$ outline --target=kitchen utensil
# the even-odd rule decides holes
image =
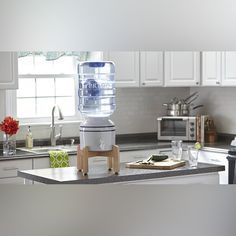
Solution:
[[[171,159],[168,158],[168,159],[158,162],[150,163],[147,164],[144,160],[144,162],[134,162],[126,163],[126,167],[129,168],[146,169],[155,169],[166,170],[170,170],[179,167],[184,166],[186,162],[184,161],[175,161]]]
[[[194,110],[198,108],[203,107],[203,105],[198,105],[191,108],[190,104],[185,104],[181,106],[181,110],[180,114],[183,116],[189,116],[190,114],[191,109]]]
[[[167,110],[167,116],[180,116],[181,115],[181,111],[179,110]]]
[[[184,101],[184,103],[187,103],[189,99],[190,99],[199,93],[197,91],[193,93],[182,101]]]
[[[167,116],[178,116],[180,115],[180,111],[181,105],[178,103],[164,103],[163,106],[166,106],[167,110]]]
[[[190,104],[194,101],[200,96],[198,95],[194,97],[190,100],[191,101],[185,102],[185,103],[189,105]]]

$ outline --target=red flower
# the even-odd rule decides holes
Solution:
[[[16,120],[9,116],[7,118],[6,116],[2,123],[0,123],[0,130],[4,132],[6,134],[11,135],[9,136],[16,134],[19,128],[19,121]]]

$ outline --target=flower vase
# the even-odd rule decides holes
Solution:
[[[16,154],[16,140],[15,135],[11,135],[11,136],[7,134],[4,134],[3,137],[3,156],[10,156]]]

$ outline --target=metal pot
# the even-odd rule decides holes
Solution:
[[[167,110],[180,110],[181,109],[181,105],[177,103],[167,103],[169,104],[166,103],[162,105],[165,106],[166,106]]]
[[[181,109],[180,115],[181,114],[183,116],[189,116],[190,115],[190,111],[191,109],[194,110],[198,108],[203,107],[203,105],[201,105],[195,106],[191,108],[190,104],[182,104]]]
[[[166,103],[162,105],[165,106],[166,106],[167,112],[167,116],[180,116],[181,110],[181,105],[177,103]]]
[[[167,108],[167,116],[180,116],[181,115],[181,111],[179,110],[168,110]]]

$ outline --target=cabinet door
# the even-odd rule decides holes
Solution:
[[[35,169],[39,169],[50,168],[50,162],[49,157],[43,157],[41,158],[34,158],[33,161],[34,165],[33,163],[33,168]],[[76,166],[77,164],[77,156],[75,155],[71,155],[73,156],[69,156],[69,165],[72,166]]]
[[[164,57],[166,58],[164,59],[165,65],[164,69],[165,79],[165,85],[170,87],[172,86],[174,87],[179,86],[184,87],[195,86],[199,86],[200,82],[200,52],[165,52]]]
[[[225,171],[221,171],[219,172],[220,180],[220,184],[228,184],[228,166],[227,153],[220,153],[205,151],[199,151],[198,157],[198,161],[200,162],[213,164],[220,165],[224,165],[225,167]]]
[[[221,84],[221,52],[203,52],[202,55],[202,85],[207,86],[220,86]]]
[[[147,149],[149,150],[144,150],[128,151],[124,151],[120,152],[120,162],[123,163],[132,162],[136,161],[143,160],[147,159],[153,154],[159,153],[159,150],[155,149]]]
[[[17,171],[20,170],[28,170],[32,169],[32,159],[26,159],[20,160],[21,159],[17,160],[12,160],[4,161],[0,161],[0,179],[2,178],[17,177]]]
[[[149,87],[158,86],[162,86],[163,84],[163,60],[164,60],[163,56],[163,52],[158,52],[152,51],[154,52],[141,52],[141,61],[140,59],[141,67],[141,81],[140,85],[143,86]]]
[[[50,164],[49,157],[45,157],[41,158],[34,158],[33,161],[33,169],[39,169],[50,168]]]
[[[29,183],[31,182],[27,182],[24,178],[18,177],[14,177],[12,178],[6,178],[0,179],[0,184],[26,184],[26,182]]]
[[[18,87],[18,66],[17,68],[18,62],[17,53],[7,52],[0,52],[0,89],[17,89]]]
[[[233,52],[223,52],[222,55],[222,85],[225,86],[236,86],[236,51],[231,51]]]
[[[115,79],[116,87],[139,87],[139,52],[109,52],[104,54],[104,58],[108,60],[113,61],[115,64]]]

